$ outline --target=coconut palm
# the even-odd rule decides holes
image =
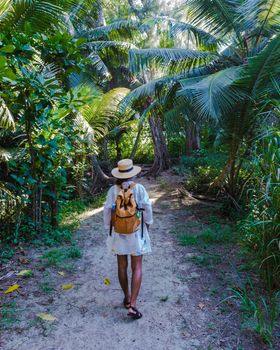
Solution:
[[[167,109],[173,111],[173,115],[183,115],[190,120],[214,122],[219,128],[223,128],[223,138],[219,138],[228,145],[229,157],[225,170],[219,180],[223,181],[228,194],[235,199],[243,186],[239,181],[239,174],[242,164],[250,146],[250,142],[257,131],[258,119],[261,115],[255,111],[265,108],[263,96],[268,95],[273,95],[274,91],[271,78],[278,80],[280,75],[280,67],[278,63],[280,58],[279,24],[280,16],[280,5],[278,1],[271,1],[250,0],[239,2],[224,0],[213,0],[210,5],[206,0],[192,0],[187,2],[183,13],[189,21],[164,18],[156,18],[156,22],[168,22],[168,33],[176,37],[185,35],[192,38],[192,48],[177,48],[132,50],[130,55],[131,63],[135,73],[139,73],[154,69],[155,65],[160,67],[161,72],[168,73],[139,87],[126,97],[122,104],[124,108],[138,100],[149,96],[153,101],[158,99],[159,94],[168,96],[169,92],[176,89],[176,94],[170,94],[174,100],[165,105]]]

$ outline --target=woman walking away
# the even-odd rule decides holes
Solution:
[[[142,317],[142,313],[137,309],[136,304],[137,297],[140,289],[142,277],[142,255],[152,252],[148,230],[153,221],[152,208],[148,194],[143,185],[132,181],[134,176],[141,172],[141,167],[133,165],[132,159],[123,159],[118,162],[118,166],[112,170],[112,175],[117,179],[116,184],[109,189],[104,209],[104,227],[108,230],[107,245],[110,252],[117,256],[118,268],[118,276],[121,287],[124,293],[123,306],[128,309],[128,316],[138,319]],[[131,255],[131,267],[132,271],[131,288],[131,292],[129,289],[127,272],[128,262],[128,255]]]

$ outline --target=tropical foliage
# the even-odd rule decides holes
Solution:
[[[109,174],[119,158],[131,158],[137,163],[145,163],[149,175],[156,176],[166,169],[171,168],[183,177],[184,191],[223,203],[224,214],[239,221],[240,242],[251,262],[250,269],[259,272],[271,297],[279,288],[280,254],[279,212],[280,154],[279,122],[280,112],[280,2],[275,0],[194,0],[170,2],[145,0],[141,1],[53,0],[0,0],[0,244],[14,245],[26,240],[51,235],[51,242],[69,238],[69,231],[61,232],[61,218],[70,201],[80,200],[84,203],[114,181]],[[237,297],[243,297],[242,293],[236,292]]]

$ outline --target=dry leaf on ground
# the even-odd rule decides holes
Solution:
[[[62,289],[66,290],[69,289],[73,288],[76,286],[72,283],[68,284],[66,284],[62,285]]]
[[[28,264],[29,262],[29,260],[28,259],[24,257],[22,257],[18,258],[18,259],[21,264]]]
[[[32,276],[33,272],[32,274],[32,270],[21,270],[18,274],[17,272],[17,276],[23,276],[27,277]]]
[[[105,278],[104,277],[103,282],[105,285],[110,285],[111,283],[109,278]]]
[[[15,284],[11,286],[6,290],[5,289],[4,294],[7,294],[12,292],[18,289],[20,286],[19,284]]]
[[[202,310],[205,308],[205,303],[204,305],[201,301],[198,305],[198,307],[201,311]]]
[[[46,313],[40,313],[36,315],[38,316],[38,317],[44,320],[49,321],[53,321],[58,319],[54,316],[50,314]]]

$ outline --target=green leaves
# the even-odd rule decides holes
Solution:
[[[66,10],[70,9],[69,5],[74,5],[76,1],[46,0],[45,1],[39,0],[17,0],[10,2],[10,6],[5,8],[0,19],[0,29],[6,31],[11,30],[19,32],[24,31],[29,32],[43,32],[51,29],[52,25],[55,25],[64,28],[68,25],[65,19]]]
[[[239,4],[237,1],[227,0],[211,0],[211,4],[209,6],[209,0],[191,0],[187,2],[188,7],[188,11],[191,19],[191,23],[202,28],[206,27],[210,29],[211,33],[221,38],[230,33],[235,32],[236,36],[240,36],[238,24],[236,21],[238,14],[237,9],[238,11]]]
[[[280,67],[279,63],[280,59],[280,34],[277,34],[259,54],[249,59],[247,64],[245,65],[240,78],[236,83],[236,86],[242,87],[246,91],[251,94],[251,97],[255,99],[262,94],[267,93],[271,93],[276,88],[272,85],[271,78],[279,76],[280,72]]]
[[[208,52],[200,51],[178,48],[152,48],[148,49],[129,50],[129,58],[130,68],[132,72],[138,72],[149,66],[153,63],[160,63],[165,69],[167,65],[172,70],[188,70],[211,61],[218,57],[217,53]]]
[[[188,79],[180,81],[182,88],[178,95],[187,97],[193,107],[202,118],[210,117],[216,119],[220,118],[221,116],[231,112],[234,104],[241,101],[244,94],[238,89],[233,87],[233,82],[239,77],[240,71],[240,67],[232,67],[199,79]]]

